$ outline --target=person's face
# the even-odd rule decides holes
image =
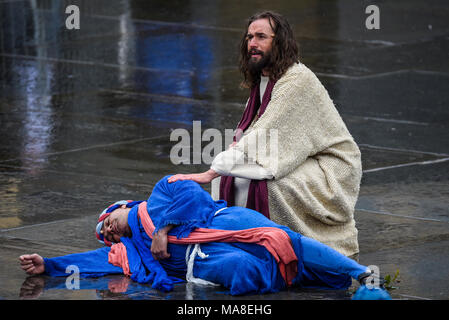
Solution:
[[[128,214],[131,209],[126,207],[126,205],[122,205],[121,207],[116,209],[110,213],[108,217],[104,219],[103,227],[101,231],[103,235],[108,241],[116,243],[120,242],[120,238],[124,236],[128,237],[132,234],[128,223]]]
[[[259,19],[254,21],[249,25],[247,33],[247,47],[249,58],[249,63],[250,67],[258,69],[263,69],[268,63],[273,41],[274,33],[267,18]]]

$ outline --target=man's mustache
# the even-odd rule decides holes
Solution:
[[[264,55],[264,52],[256,49],[251,49],[248,53],[249,57],[250,56],[254,54],[258,54],[262,56]]]

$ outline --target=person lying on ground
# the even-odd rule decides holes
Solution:
[[[67,276],[66,269],[70,264],[79,267],[80,277],[96,277],[112,274],[121,273],[140,283],[152,283],[152,287],[164,291],[172,291],[174,283],[185,281],[202,284],[225,286],[231,295],[256,294],[275,292],[292,287],[347,289],[352,283],[352,278],[356,279],[363,285],[374,276],[371,270],[324,244],[295,232],[285,226],[276,224],[257,211],[241,207],[228,207],[224,200],[214,201],[209,194],[196,182],[190,180],[168,183],[169,175],[157,182],[147,201],[119,201],[105,209],[100,215],[96,230],[97,239],[108,246],[91,251],[50,258],[44,258],[37,254],[27,254],[19,257],[21,268],[30,275],[45,274],[52,276]],[[390,297],[383,289],[374,288],[385,297]]]

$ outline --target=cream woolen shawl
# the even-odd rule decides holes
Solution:
[[[236,147],[257,163],[273,173],[274,179],[267,181],[270,217],[275,222],[328,245],[347,256],[355,254],[359,251],[358,246],[357,231],[354,218],[354,209],[358,196],[362,172],[360,151],[335,107],[326,90],[312,71],[301,63],[291,66],[273,88],[271,100],[264,113],[244,135]],[[248,147],[258,139],[267,143],[257,143],[257,153],[249,151]],[[277,142],[275,133],[269,134],[271,129],[277,129]],[[272,146],[273,142],[277,145],[277,154]]]

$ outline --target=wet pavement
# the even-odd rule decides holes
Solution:
[[[393,299],[449,299],[449,15],[448,1],[408,1],[380,2],[380,30],[367,30],[365,25],[367,1],[329,1],[172,1],[118,1],[0,0],[0,268],[0,299],[36,298],[41,299],[220,299],[349,300],[352,291],[338,291],[294,289],[276,294],[232,297],[217,289],[186,284],[176,285],[174,292],[162,293],[119,276],[82,280],[81,290],[66,290],[65,278],[27,277],[18,266],[17,256],[34,251],[48,257],[99,248],[93,232],[96,219],[106,204],[118,199],[146,199],[155,183],[164,175],[180,172],[197,172],[208,168],[207,164],[175,165],[170,160],[170,151],[177,141],[170,141],[170,132],[180,127],[192,131],[192,120],[201,121],[201,128],[234,129],[248,94],[239,88],[240,77],[236,66],[237,48],[245,19],[258,10],[268,8],[284,14],[292,25],[299,41],[302,60],[322,81],[362,151],[364,174],[355,216],[359,231],[360,263],[378,266],[383,275],[399,272],[401,280],[391,292]],[[65,8],[70,4],[79,5],[81,17],[79,30],[67,30]]]

